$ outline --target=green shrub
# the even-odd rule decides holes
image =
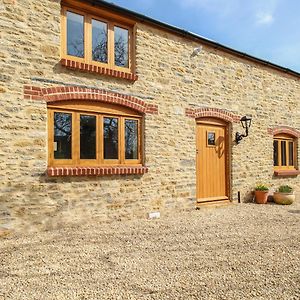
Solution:
[[[278,191],[282,193],[291,193],[293,190],[293,188],[287,185],[283,185],[279,187]]]
[[[267,191],[270,189],[268,187],[262,184],[260,184],[256,186],[255,189],[257,191]]]

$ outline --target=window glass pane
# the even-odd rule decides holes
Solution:
[[[273,145],[274,150],[273,151],[273,156],[274,166],[278,166],[279,165],[278,162],[278,141],[276,140],[274,140]]]
[[[54,158],[57,159],[71,159],[72,157],[72,115],[67,113],[63,113],[55,112],[54,115]]]
[[[293,142],[289,142],[289,165],[292,166],[294,165],[294,144]]]
[[[103,127],[104,133],[104,159],[118,159],[118,120],[117,118],[113,118],[105,117],[104,120],[104,129]]]
[[[96,159],[96,116],[82,115],[80,115],[80,159]]]
[[[286,152],[286,141],[281,141],[281,164],[282,166],[286,166],[287,165]]]
[[[104,62],[102,63],[107,63],[107,24],[103,22],[102,22],[92,19],[92,59],[95,61]]]
[[[215,146],[216,144],[215,136],[215,132],[207,132],[207,145],[211,146]]]
[[[67,14],[67,54],[73,56],[80,57],[84,58],[84,17],[81,15],[73,13],[68,11]]]
[[[116,66],[125,67],[129,67],[128,50],[128,41],[129,39],[128,30],[115,26],[114,29],[114,44],[115,60],[115,64]]]
[[[138,121],[136,120],[132,120],[126,119],[125,122],[125,159],[138,159]]]

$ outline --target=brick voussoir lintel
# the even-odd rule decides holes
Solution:
[[[148,167],[144,166],[113,166],[109,167],[47,167],[47,175],[51,177],[66,176],[95,176],[118,175],[140,175],[148,173]]]
[[[73,86],[58,86],[54,87],[42,88],[28,85],[24,85],[24,98],[30,100],[40,100],[45,102],[50,103],[58,101],[77,100],[84,100],[89,101],[89,100],[102,102],[115,104],[127,107],[135,110],[141,113],[154,114],[158,114],[158,106],[147,102],[130,95],[125,95],[120,93],[112,92],[101,89],[88,88]]]
[[[187,117],[195,118],[208,117],[213,117],[221,119],[233,123],[231,122],[238,123],[240,120],[241,116],[225,110],[216,108],[210,108],[204,107],[206,108],[186,108],[186,109],[185,113]]]
[[[292,127],[288,126],[277,126],[279,127],[269,128],[267,130],[270,135],[287,134],[292,136],[296,138],[300,138],[300,131]]]

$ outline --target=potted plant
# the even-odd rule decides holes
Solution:
[[[292,187],[291,187],[287,185],[283,185],[279,187],[278,191],[274,192],[273,196],[275,203],[283,205],[289,205],[293,203],[295,199],[295,196]]]
[[[256,203],[261,204],[266,204],[267,202],[268,197],[269,189],[268,187],[262,184],[260,184],[256,186],[255,191],[255,197]]]

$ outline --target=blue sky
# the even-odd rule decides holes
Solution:
[[[291,69],[300,72],[300,0],[202,0],[109,0],[115,4],[130,9],[156,19],[193,32],[222,44]]]

